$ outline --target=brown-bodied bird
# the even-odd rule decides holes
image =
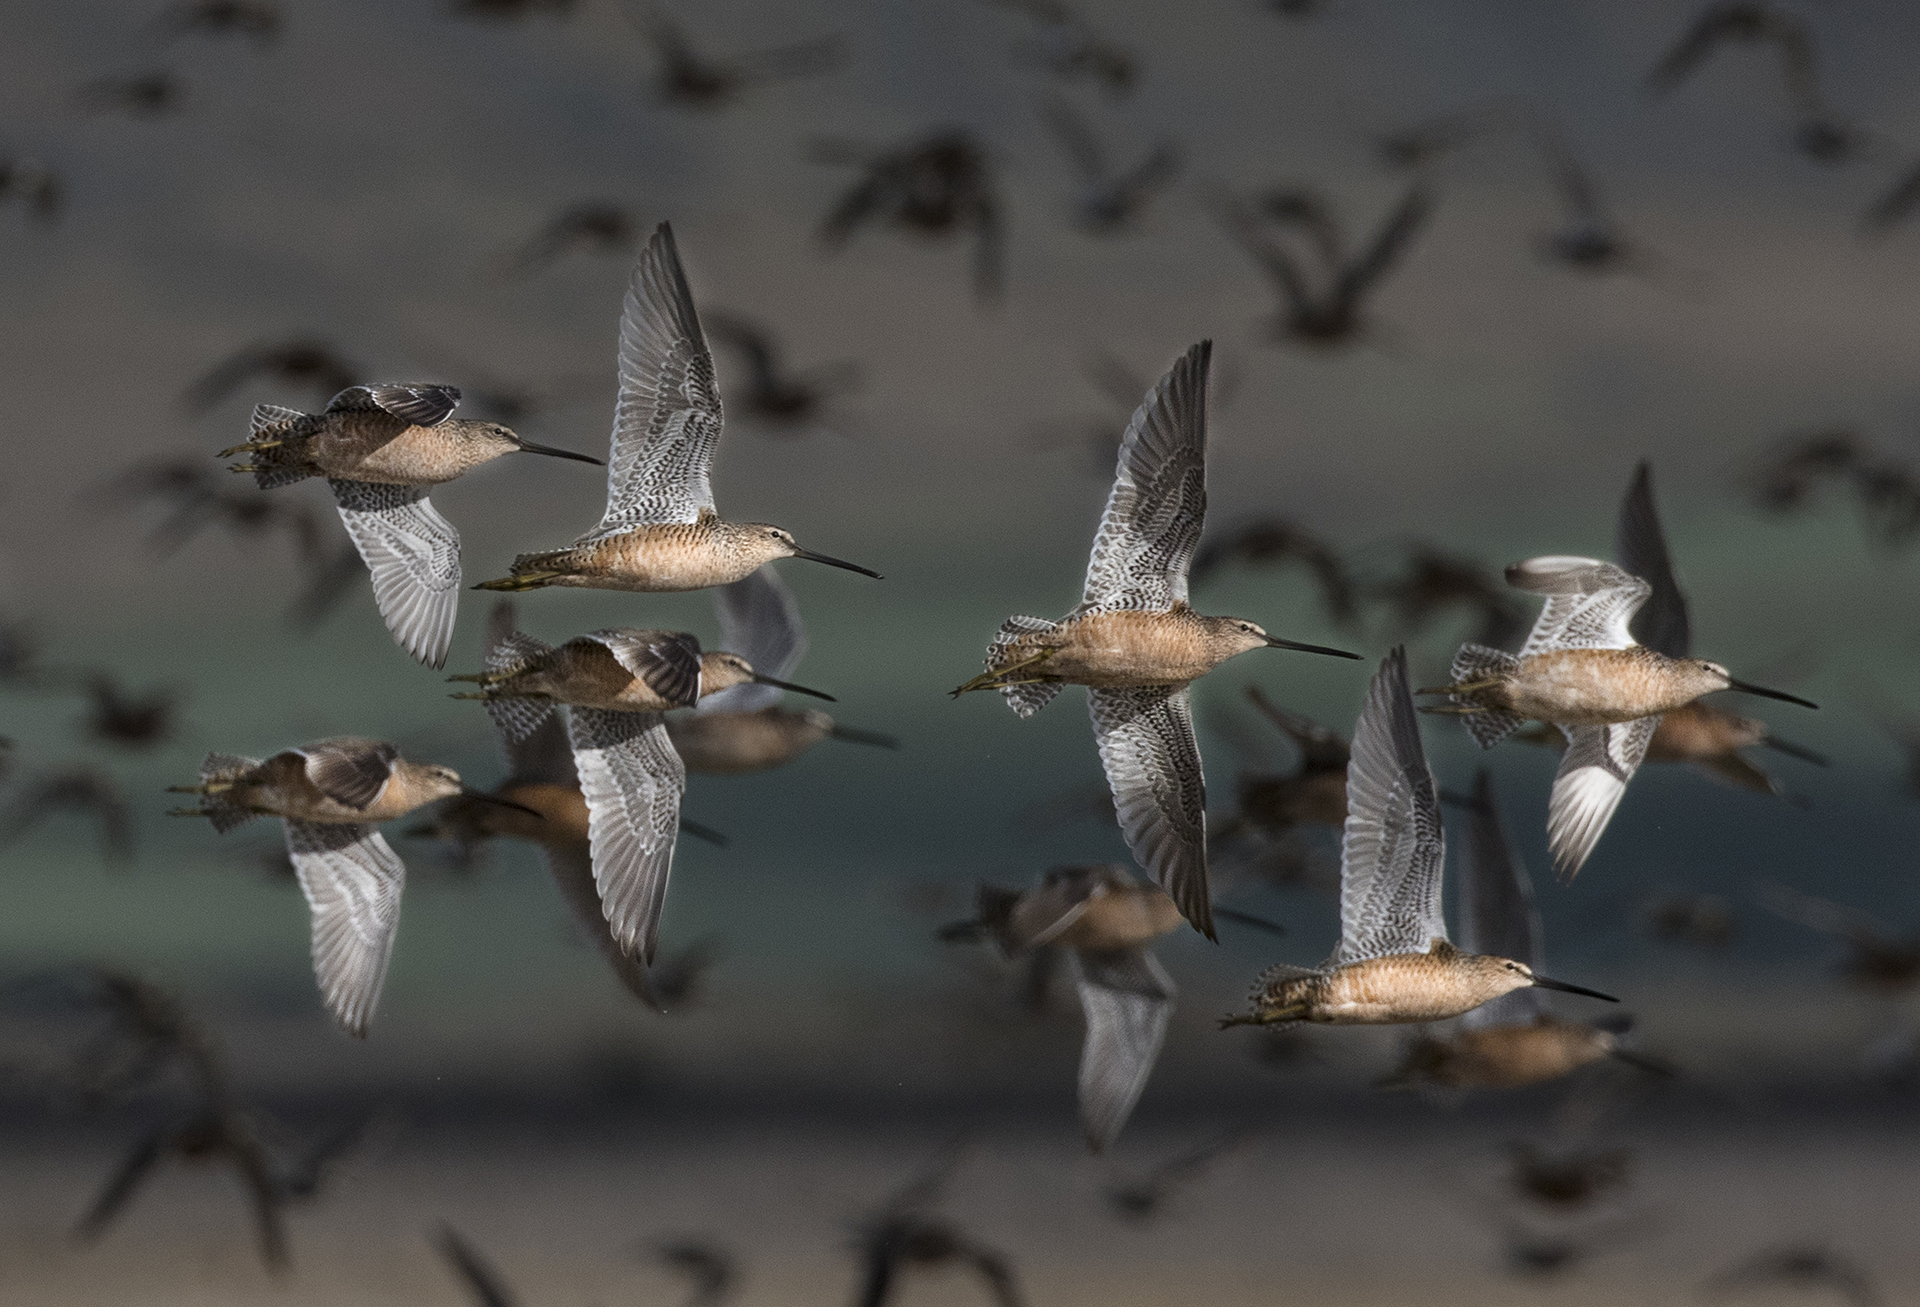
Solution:
[[[498,423],[452,417],[461,393],[449,385],[353,385],[333,397],[322,414],[310,414],[266,404],[255,406],[249,440],[221,452],[222,457],[245,454],[248,462],[232,465],[234,472],[252,472],[260,489],[275,489],[312,477],[326,477],[342,521],[370,571],[377,605],[395,641],[428,667],[442,667],[452,637],[461,578],[458,532],[428,500],[430,489],[509,453],[526,452],[600,465],[592,456],[529,442]]]
[[[856,389],[860,383],[859,365],[842,361],[797,372],[785,366],[777,340],[767,328],[736,315],[709,312],[703,320],[710,337],[732,352],[746,370],[745,383],[734,391],[731,406],[735,413],[779,436],[801,436],[815,430],[831,430],[833,426],[823,420],[836,396]]]
[[[1654,591],[1649,582],[1601,559],[1556,555],[1531,559],[1507,567],[1508,584],[1544,597],[1541,612],[1518,655],[1472,643],[1463,644],[1454,659],[1451,684],[1420,691],[1451,696],[1450,706],[1427,710],[1458,714],[1481,748],[1492,748],[1530,719],[1558,725],[1569,742],[1555,778],[1548,819],[1549,844],[1560,878],[1571,881],[1592,852],[1645,757],[1661,716],[1710,693],[1735,690],[1816,708],[1809,700],[1735,679],[1724,666],[1696,658],[1674,658],[1638,642],[1630,624]]]
[[[869,569],[800,548],[791,533],[770,524],[725,521],[718,516],[708,475],[723,427],[714,367],[669,225],[660,224],[632,276],[624,300],[619,339],[620,392],[610,446],[607,507],[598,525],[568,548],[516,556],[508,577],[481,583],[481,589],[516,591],[555,586],[650,592],[694,590],[736,582],[769,561],[797,557],[876,577]]]
[[[1323,609],[1336,625],[1349,626],[1358,619],[1359,592],[1340,555],[1324,539],[1284,518],[1265,518],[1241,524],[1202,546],[1194,558],[1190,579],[1193,584],[1202,584],[1228,563],[1237,562],[1251,566],[1296,563],[1304,567],[1315,582]]]
[[[1869,993],[1887,996],[1901,994],[1920,981],[1920,932],[1902,932],[1887,923],[1861,911],[1777,885],[1767,885],[1760,890],[1760,901],[1768,910],[1785,919],[1821,933],[1837,937],[1845,943],[1849,952],[1838,968],[1846,983]]]
[[[1614,1001],[1612,996],[1544,977],[1519,958],[1463,950],[1450,942],[1442,909],[1441,891],[1445,853],[1438,793],[1426,761],[1408,680],[1404,649],[1397,648],[1384,659],[1373,678],[1353,736],[1347,786],[1348,814],[1342,840],[1341,937],[1328,961],[1315,969],[1279,963],[1262,973],[1250,995],[1248,1011],[1222,1019],[1221,1027],[1309,1022],[1350,1025],[1424,1023],[1458,1016],[1530,985]]]
[[[1426,1034],[1412,1041],[1399,1068],[1382,1083],[1393,1086],[1428,1084],[1451,1089],[1517,1088],[1563,1077],[1596,1060],[1619,1053],[1619,1031],[1605,1022],[1570,1022],[1554,1016],[1539,988],[1526,988],[1501,996],[1464,1014],[1458,1031]],[[1470,952],[1519,960],[1535,971],[1544,966],[1543,932],[1529,877],[1502,818],[1488,769],[1478,769],[1469,806],[1468,832],[1462,845],[1459,909],[1463,947]]]
[[[975,1274],[999,1307],[1024,1307],[1025,1302],[1010,1260],[1002,1253],[974,1240],[953,1222],[935,1217],[931,1211],[942,1195],[946,1183],[958,1159],[958,1150],[950,1147],[932,1169],[897,1191],[860,1222],[854,1247],[861,1264],[861,1278],[852,1307],[883,1307],[897,1294],[902,1274],[958,1266]]]
[[[1079,1107],[1089,1151],[1104,1152],[1117,1138],[1151,1075],[1171,1017],[1177,988],[1148,948],[1153,940],[1180,927],[1181,913],[1162,890],[1134,879],[1123,865],[1053,867],[1027,892],[981,884],[976,920],[943,929],[941,938],[951,941],[990,937],[1010,961],[1044,948],[1063,950],[1070,960],[1086,1026],[1079,1073]]]
[[[1103,1196],[1109,1208],[1124,1221],[1145,1225],[1161,1216],[1179,1193],[1194,1186],[1223,1161],[1245,1150],[1257,1135],[1248,1128],[1236,1128],[1176,1155],[1135,1179],[1108,1184],[1103,1190]]]
[[[501,736],[513,744],[543,726],[558,704],[568,704],[567,729],[587,810],[593,872],[603,912],[621,951],[647,965],[652,962],[675,848],[686,769],[668,734],[662,714],[732,685],[761,681],[828,699],[832,697],[758,674],[740,655],[719,650],[702,653],[697,638],[684,633],[611,627],[554,647],[516,630],[494,640],[487,657],[487,672],[450,678],[480,683],[481,691],[454,697],[482,699]]]
[[[366,370],[327,341],[311,336],[297,336],[247,346],[228,356],[192,383],[181,395],[181,404],[192,412],[206,412],[258,377],[280,386],[297,390],[320,403],[354,385]]]
[[[461,794],[531,812],[529,808],[470,789],[450,767],[406,761],[391,743],[356,737],[338,737],[282,751],[264,761],[211,752],[202,764],[199,784],[169,789],[202,796],[199,807],[174,810],[174,816],[204,816],[223,834],[261,814],[283,819],[288,851],[312,914],[312,959],[321,994],[337,1023],[349,1034],[364,1038],[380,994],[392,950],[406,869],[376,827],[436,800]]]
[[[1106,37],[1082,15],[1061,0],[989,0],[1003,8],[1022,13],[1037,25],[1035,47],[1019,51],[1021,57],[1037,62],[1062,81],[1085,80],[1094,83],[1112,97],[1122,97],[1131,91],[1139,76],[1139,61],[1130,49]]]
[[[173,74],[164,70],[99,78],[86,84],[79,91],[79,103],[91,112],[119,114],[130,118],[151,120],[167,116],[179,110],[186,100],[187,85]]]
[[[500,271],[510,275],[523,274],[545,267],[565,255],[579,250],[599,254],[628,254],[640,243],[646,228],[630,209],[616,202],[594,200],[575,203],[559,211],[536,232],[499,258]]]
[[[278,5],[267,0],[176,0],[158,13],[148,24],[149,31],[166,41],[190,35],[244,37],[263,47],[271,44],[280,33],[284,17]]]
[[[842,249],[862,226],[879,222],[926,239],[939,239],[970,232],[975,243],[974,282],[977,297],[988,301],[999,296],[1003,284],[1004,228],[1001,202],[989,154],[971,133],[955,128],[943,128],[886,151],[838,141],[817,142],[814,154],[823,162],[858,166],[862,178],[843,194],[819,227],[819,239],[830,252]]]
[[[65,188],[61,175],[45,162],[29,155],[15,155],[10,157],[0,157],[0,200],[18,199],[26,212],[42,224],[52,224],[61,214],[65,197]]]
[[[1709,4],[1647,75],[1647,86],[1656,93],[1669,91],[1691,76],[1717,50],[1727,45],[1771,46],[1779,61],[1782,88],[1792,120],[1791,141],[1796,150],[1816,162],[1834,164],[1857,158],[1871,143],[1865,133],[1841,120],[1828,105],[1821,88],[1813,34],[1803,19],[1777,5],[1746,0]]]
[[[838,37],[828,37],[726,58],[706,57],[695,48],[682,26],[655,0],[627,0],[627,12],[654,48],[657,62],[654,80],[655,93],[662,103],[682,105],[697,110],[716,110],[732,103],[752,87],[780,81],[816,76],[831,70],[843,59],[843,45]]]
[[[792,710],[781,706],[782,688],[807,651],[807,636],[792,594],[771,568],[764,566],[746,577],[712,591],[721,628],[720,651],[737,654],[766,678],[704,693],[691,712],[670,714],[666,719],[667,734],[691,774],[746,775],[786,765],[826,738],[896,750],[899,743],[891,737],[841,726],[829,714],[816,710]]]
[[[1766,1249],[1711,1276],[1698,1287],[1703,1297],[1716,1298],[1764,1291],[1775,1285],[1805,1291],[1828,1291],[1854,1307],[1883,1307],[1887,1300],[1870,1274],[1858,1262],[1822,1244],[1795,1244]]]
[[[952,691],[998,690],[1023,720],[1041,709],[1069,683],[1087,686],[1096,742],[1114,797],[1121,830],[1135,859],[1171,897],[1194,927],[1211,938],[1211,895],[1207,880],[1204,776],[1192,723],[1190,683],[1235,656],[1266,647],[1352,658],[1358,655],[1276,637],[1245,618],[1201,615],[1188,602],[1188,573],[1205,521],[1206,390],[1212,342],[1191,347],[1146,395],[1123,436],[1112,490],[1094,539],[1080,604],[1058,622],[1023,615],[1006,619],[988,650],[985,671]]]
[[[1090,126],[1065,99],[1052,95],[1042,101],[1042,115],[1079,174],[1079,187],[1072,209],[1074,224],[1091,235],[1111,235],[1132,227],[1153,199],[1174,181],[1182,166],[1181,154],[1173,145],[1162,142],[1127,170],[1116,169],[1106,150]]]
[[[508,804],[457,798],[444,807],[429,821],[406,832],[410,835],[452,839],[464,848],[498,836],[530,842],[541,848],[551,876],[577,926],[603,956],[622,985],[642,1002],[661,1011],[666,1006],[649,972],[616,944],[603,915],[592,864],[590,816],[563,718],[552,712],[522,734],[495,727],[509,767],[509,777],[489,793]],[[489,615],[485,640],[487,653],[512,645],[517,635],[512,601],[502,599]]]
[[[1435,200],[1425,183],[1416,180],[1364,249],[1336,263],[1323,247],[1318,278],[1310,277],[1292,251],[1275,239],[1264,222],[1239,198],[1218,190],[1211,198],[1211,208],[1227,232],[1265,272],[1283,302],[1270,327],[1274,339],[1318,347],[1342,347],[1369,337],[1373,325],[1366,312],[1370,295],[1410,248],[1433,212]]]
[[[124,868],[132,863],[135,851],[133,814],[118,782],[104,770],[82,766],[71,766],[32,773],[22,777],[5,809],[0,812],[0,846],[11,844],[49,815],[63,811],[83,813],[97,823],[101,855],[108,866]]]

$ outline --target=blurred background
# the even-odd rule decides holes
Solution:
[[[738,1249],[746,1301],[831,1301],[854,1293],[848,1224],[967,1130],[952,1208],[1019,1265],[1031,1302],[1482,1300],[1689,1301],[1712,1273],[1764,1247],[1831,1246],[1868,1268],[1891,1302],[1920,1283],[1911,1227],[1920,1132],[1906,991],[1842,984],[1843,944],[1764,910],[1756,887],[1785,884],[1886,921],[1893,947],[1920,922],[1911,864],[1920,811],[1908,774],[1920,564],[1900,488],[1920,420],[1920,227],[1894,202],[1920,147],[1920,13],[1898,3],[1802,3],[1786,11],[1811,42],[1811,93],[1793,39],[1729,40],[1676,86],[1648,87],[1698,11],[1644,3],[888,3],[726,0],[656,9],[604,0],[292,0],[262,8],[10,3],[0,55],[1,732],[12,740],[1,820],[0,1296],[19,1302],[460,1302],[424,1235],[455,1220],[534,1302],[641,1301],[683,1295],[649,1241],[695,1231]],[[1054,863],[1124,860],[1077,690],[1025,723],[989,694],[949,700],[1007,613],[1061,614],[1075,602],[1127,409],[1183,348],[1215,339],[1208,543],[1278,520],[1337,556],[1359,600],[1344,617],[1299,559],[1228,559],[1195,582],[1195,605],[1376,659],[1404,639],[1428,685],[1484,617],[1470,602],[1415,616],[1393,597],[1432,555],[1489,568],[1533,554],[1606,554],[1633,467],[1649,458],[1698,653],[1822,705],[1740,704],[1831,765],[1756,754],[1786,792],[1757,794],[1677,766],[1648,767],[1577,883],[1551,884],[1542,823],[1553,755],[1511,744],[1485,756],[1538,885],[1553,973],[1620,994],[1672,1079],[1458,1098],[1380,1092],[1399,1034],[1343,1030],[1279,1039],[1213,1027],[1268,962],[1317,963],[1335,938],[1336,832],[1305,830],[1238,862],[1230,902],[1290,932],[1171,936],[1157,951],[1183,991],[1166,1052],[1114,1163],[1083,1157],[1072,1113],[1079,1021],[1066,994],[1035,1016],[992,956],[935,942],[983,878],[1020,886]],[[325,734],[372,734],[489,787],[505,773],[484,714],[392,644],[354,565],[321,603],[344,534],[314,482],[272,496],[312,511],[318,543],[201,493],[256,498],[211,455],[244,439],[254,402],[319,408],[329,360],[222,370],[236,355],[305,342],[359,380],[445,381],[532,440],[604,455],[621,296],[634,253],[657,221],[672,220],[701,312],[759,323],[791,369],[833,378],[808,420],[755,418],[743,353],[715,339],[729,423],[713,477],[722,511],[885,573],[885,581],[786,562],[812,641],[795,679],[835,693],[840,722],[899,737],[898,753],[828,742],[777,772],[692,780],[683,810],[729,843],[681,842],[663,934],[668,955],[698,946],[688,1001],[666,1017],[637,1007],[572,927],[532,848],[500,844],[467,861],[412,838],[404,920],[372,1038],[339,1036],[313,992],[305,910],[266,821],[224,837],[163,815],[208,750],[260,756]],[[214,1034],[243,1093],[302,1132],[377,1120],[293,1230],[293,1274],[273,1279],[254,1258],[240,1193],[221,1171],[163,1168],[95,1248],[67,1231],[156,1109],[156,1094],[84,1103],[49,1070],[91,1016],[56,979],[90,964],[161,983]],[[1357,250],[1417,184],[1436,206],[1365,295],[1364,329],[1330,344],[1275,333],[1275,289],[1221,217],[1231,195],[1278,241],[1339,225]],[[972,231],[932,239],[874,220],[830,250],[821,227],[874,157],[951,129],[978,147],[1004,251],[997,294],[978,289]],[[1246,687],[1347,733],[1371,666],[1262,650],[1195,686],[1218,829],[1232,825],[1237,775],[1286,772],[1294,753],[1246,704]],[[577,463],[505,460],[435,491],[476,581],[587,529],[604,503],[604,478]],[[1634,1149],[1632,1183],[1534,1257],[1503,1141],[1547,1132]],[[522,627],[549,640],[612,624],[718,632],[708,596],[543,592],[520,600]],[[1240,1124],[1257,1130],[1147,1236],[1107,1215],[1100,1186]],[[1088,218],[1074,132],[1091,131],[1121,170],[1170,147],[1122,222]],[[663,78],[667,24],[738,84],[704,97]],[[97,669],[129,696],[167,696],[159,725],[98,731]],[[1481,754],[1452,722],[1433,720],[1426,741],[1441,785],[1465,789]],[[1812,434],[1833,441],[1799,497],[1767,496],[1767,472]],[[1382,143],[1464,109],[1473,125],[1409,164]],[[447,672],[478,669],[487,597],[468,595]],[[964,1275],[905,1287],[926,1302],[976,1300]],[[1603,258],[1568,254],[1583,231],[1612,242]]]

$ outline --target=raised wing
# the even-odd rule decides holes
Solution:
[[[1148,871],[1194,927],[1210,938],[1214,937],[1206,855],[1205,787],[1187,688],[1150,687],[1135,689],[1090,689],[1089,700],[1097,746],[1112,790],[1119,827],[1137,863]]]
[[[1416,183],[1381,227],[1371,245],[1343,269],[1330,290],[1327,301],[1332,305],[1352,306],[1403,257],[1429,219],[1435,207],[1434,199],[1424,184]]]
[[[337,1023],[349,1034],[364,1038],[381,990],[396,931],[405,874],[404,864],[374,827],[366,825],[326,824],[285,820],[288,853],[312,913],[312,958],[321,994]]]
[[[1212,342],[1204,340],[1191,348],[1146,395],[1122,438],[1114,484],[1094,542],[1083,597],[1077,613],[1113,609],[1163,611],[1188,600],[1188,571],[1202,533],[1205,511],[1205,398]]]
[[[1559,879],[1570,882],[1586,861],[1623,797],[1627,784],[1640,766],[1661,716],[1652,716],[1604,726],[1562,727],[1569,741],[1551,791],[1548,820],[1549,845]]]
[[[376,602],[392,637],[417,660],[436,669],[443,666],[452,635],[461,581],[460,542],[456,529],[429,503],[427,487],[329,479],[343,524],[371,574]]]
[[[1643,460],[1637,467],[1623,503],[1617,531],[1616,554],[1623,570],[1648,583],[1651,592],[1638,613],[1629,622],[1629,632],[1641,644],[1674,659],[1690,657],[1690,626],[1686,597],[1677,584],[1653,494],[1650,464]]]
[[[693,706],[699,698],[702,666],[701,650],[697,638],[685,633],[633,628],[611,628],[593,632],[581,638],[601,643],[626,671],[638,678],[669,704],[676,706]]]
[[[307,779],[325,796],[347,807],[364,810],[377,800],[390,779],[399,751],[392,743],[355,737],[338,737],[310,744],[294,751],[302,756]]]
[[[453,386],[409,384],[353,385],[340,391],[328,403],[326,412],[379,409],[416,426],[433,426],[445,421],[455,411],[462,393]]]
[[[1149,951],[1128,950],[1115,953],[1082,953],[1073,955],[1072,966],[1086,1024],[1078,1081],[1078,1094],[1083,1125],[1090,1150],[1102,1153],[1115,1141],[1134,1107],[1157,1060],[1172,1013],[1176,987]]]
[[[1469,820],[1460,860],[1458,905],[1463,950],[1518,960],[1537,970],[1544,967],[1540,916],[1534,902],[1530,879],[1513,845],[1498,806],[1490,772],[1483,766],[1476,774]],[[1528,986],[1471,1010],[1462,1020],[1469,1028],[1527,1023],[1545,1011],[1545,992]]]
[[[1520,653],[1521,658],[1564,649],[1614,649],[1630,647],[1636,642],[1629,629],[1630,620],[1651,594],[1651,586],[1644,580],[1602,560],[1570,556],[1545,556],[1510,565],[1505,571],[1509,586],[1548,597]]]
[[[652,961],[678,830],[679,807],[685,784],[685,768],[669,739],[660,714],[609,712],[575,707],[569,712],[569,732],[588,810],[593,871],[605,919],[623,953],[648,965]]]
[[[795,598],[771,566],[763,566],[741,580],[712,590],[721,629],[719,648],[742,655],[757,673],[787,680],[807,650],[807,638]],[[703,698],[697,708],[704,711],[750,712],[778,705],[784,692],[774,686],[743,682]]]
[[[705,341],[670,227],[663,223],[653,234],[630,281],[624,303],[619,342],[620,389],[611,441],[606,515],[585,540],[594,540],[647,523],[691,523],[714,508],[708,473],[722,428],[722,412],[711,353]]]
[[[1404,648],[1395,648],[1373,677],[1352,741],[1347,785],[1348,811],[1342,846],[1341,909],[1342,937],[1330,962],[1336,966],[1390,954],[1427,952],[1434,941],[1447,939],[1441,901],[1444,840],[1435,784],[1425,758],[1408,679]]]

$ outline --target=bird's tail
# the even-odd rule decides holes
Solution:
[[[256,405],[252,415],[249,441],[220,452],[220,458],[248,454],[248,462],[231,465],[231,471],[252,473],[260,489],[272,489],[302,480],[313,474],[304,457],[305,435],[299,429],[306,415],[296,410],[268,404]]]
[[[1469,642],[1462,644],[1450,668],[1455,685],[1467,685],[1505,678],[1518,668],[1520,660],[1513,655],[1487,646]],[[1483,749],[1491,749],[1523,725],[1524,719],[1504,709],[1481,706],[1472,695],[1454,695],[1455,702],[1472,706],[1477,710],[1463,715],[1463,721],[1472,736]]]
[[[200,784],[190,787],[173,787],[175,792],[197,793],[202,797],[199,808],[177,810],[177,815],[199,815],[207,817],[217,832],[224,833],[250,820],[257,814],[250,808],[237,803],[232,796],[235,782],[259,766],[259,760],[210,752],[200,767]]]
[[[568,549],[516,556],[512,564],[509,576],[479,583],[475,588],[494,591],[519,592],[545,587],[557,578],[570,574],[574,569],[571,565],[573,551]]]

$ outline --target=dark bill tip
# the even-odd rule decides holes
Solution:
[[[1759,686],[1729,678],[1729,688],[1737,691],[1796,704],[1811,709],[1818,709],[1818,705],[1810,701],[1788,693]]]
[[[830,702],[838,702],[833,695],[767,676],[755,674],[752,678],[755,683],[773,686],[781,689],[814,697]]]
[[[879,573],[849,562],[806,550],[796,549],[793,556],[798,558],[817,562],[858,573],[876,579],[884,579]]]
[[[1594,998],[1610,1002],[1620,1002],[1618,998],[1599,991],[1536,975],[1532,978],[1535,986]]]
[[[541,445],[521,439],[518,444],[519,451],[585,462],[598,466],[604,466],[603,460],[574,451]]]
[[[532,808],[512,800],[507,799],[463,786],[460,792],[466,798],[519,811],[543,820],[545,815]]]
[[[1362,655],[1344,650],[1287,640],[1278,637],[1268,636],[1266,640],[1267,647],[1277,648],[1356,660],[1360,660]]]

